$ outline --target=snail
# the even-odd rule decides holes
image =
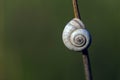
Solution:
[[[84,25],[82,21],[81,20],[77,18],[73,18],[65,27],[63,31],[63,32],[62,36],[63,42],[68,49],[75,51],[82,51],[87,48],[88,48],[91,42],[91,38],[90,33],[86,30]]]

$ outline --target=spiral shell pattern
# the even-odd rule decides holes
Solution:
[[[71,20],[65,27],[63,31],[62,38],[65,45],[68,49],[75,51],[81,51],[87,48],[88,48],[89,45],[91,41],[91,38],[89,32],[86,30],[84,25],[80,19],[76,18],[75,18]]]

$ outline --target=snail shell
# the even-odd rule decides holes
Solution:
[[[91,40],[90,33],[86,30],[84,25],[80,19],[76,18],[75,18],[71,20],[65,27],[63,31],[62,38],[65,45],[68,49],[75,51],[81,51],[89,47]]]

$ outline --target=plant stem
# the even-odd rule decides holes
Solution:
[[[79,11],[78,4],[77,0],[73,0],[73,6],[75,18],[77,18],[81,19],[80,12]]]
[[[82,53],[83,60],[84,68],[85,72],[86,80],[93,80],[92,75],[91,68],[90,61],[88,53],[88,52],[87,48],[86,50],[83,50]]]
[[[88,50],[86,49],[82,51],[83,61],[85,73],[86,80],[93,80],[92,75],[90,62]],[[73,0],[73,6],[75,18],[77,18],[81,19],[80,12],[79,11],[78,4],[77,0]]]

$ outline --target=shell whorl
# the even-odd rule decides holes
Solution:
[[[68,49],[75,51],[81,51],[88,47],[91,41],[89,32],[86,30],[84,25],[80,19],[76,18],[75,18],[71,20],[65,27],[63,31],[62,38],[65,45]]]

